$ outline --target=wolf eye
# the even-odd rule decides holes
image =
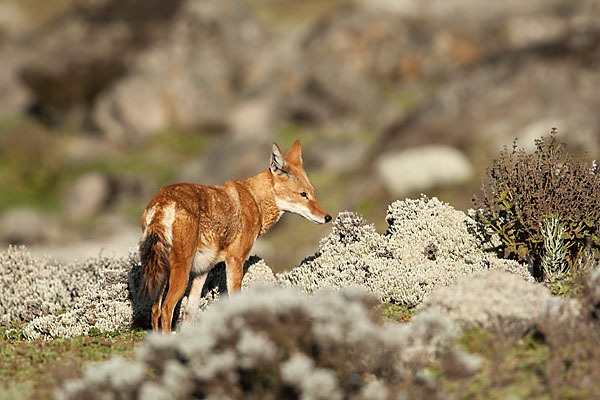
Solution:
[[[307,198],[307,193],[303,191],[303,192],[300,193],[300,197],[301,196],[305,198]]]

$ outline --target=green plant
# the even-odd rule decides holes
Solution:
[[[398,305],[387,303],[381,303],[374,308],[375,312],[380,315],[382,322],[408,322],[415,313],[415,309],[406,307],[402,305]]]
[[[554,128],[550,136],[536,140],[536,149],[532,154],[518,148],[515,140],[511,151],[505,148],[487,171],[487,178],[482,187],[483,197],[475,197],[474,203],[480,210],[479,216],[485,225],[489,235],[497,235],[501,241],[500,249],[506,258],[529,262],[537,279],[544,279],[544,272],[542,262],[544,247],[544,239],[539,225],[548,218],[559,217],[564,229],[562,237],[562,249],[566,254],[565,259],[569,269],[576,269],[586,251],[592,253],[594,258],[598,259],[600,252],[600,174],[596,165],[582,160],[577,160],[565,151],[565,145],[556,138],[556,131]]]
[[[0,328],[0,396],[0,400],[17,399],[45,399],[54,398],[54,392],[64,381],[81,375],[85,366],[92,362],[102,360],[114,355],[120,355],[127,359],[131,359],[137,344],[141,343],[146,336],[146,332],[142,330],[128,329],[104,333],[95,337],[87,336],[80,336],[68,339],[58,339],[50,341],[37,340],[35,341],[23,340],[22,335],[12,334],[22,330],[23,324],[11,323],[11,328]],[[94,368],[94,364],[90,364],[90,368]]]
[[[541,260],[543,273],[545,277],[561,276],[569,271],[569,267],[565,260],[567,255],[563,238],[566,232],[566,230],[559,217],[553,216],[542,220],[540,227],[544,243],[544,253]]]
[[[32,205],[46,209],[54,209],[58,207],[56,188],[61,178],[61,171],[64,166],[63,150],[60,145],[60,140],[51,132],[39,124],[26,120],[17,120],[10,123],[0,123],[0,211],[15,206]]]

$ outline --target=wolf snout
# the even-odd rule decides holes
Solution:
[[[327,223],[331,221],[332,219],[333,218],[329,215],[326,215],[324,218],[325,223]]]

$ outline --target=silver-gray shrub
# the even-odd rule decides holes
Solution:
[[[501,260],[494,254],[485,251],[486,247],[476,221],[464,213],[437,199],[424,197],[415,200],[409,199],[395,202],[389,206],[386,218],[389,226],[385,235],[377,233],[373,224],[368,224],[354,212],[341,212],[334,222],[332,233],[323,239],[316,254],[304,260],[300,265],[289,272],[277,275],[278,281],[284,285],[299,286],[309,294],[324,288],[339,288],[351,286],[364,286],[383,301],[413,306],[418,305],[433,288],[448,285],[460,276],[491,270],[502,270],[512,272],[526,279],[531,279],[525,268],[513,261]]]
[[[10,321],[28,322],[23,331],[25,339],[39,339],[66,338],[88,334],[93,331],[98,332],[115,331],[135,326],[148,327],[151,304],[135,296],[141,281],[141,267],[137,250],[132,248],[127,256],[118,258],[97,257],[78,262],[63,264],[44,258],[33,257],[24,247],[10,247],[0,254],[0,325],[8,325]],[[246,272],[243,283],[245,288],[263,282],[274,281],[274,276],[263,260],[252,256],[245,264]],[[205,308],[219,298],[219,293],[225,291],[226,286],[224,269],[222,265],[211,272],[201,306]],[[182,320],[184,307],[179,307],[178,320]]]
[[[126,260],[98,257],[66,265],[48,260],[33,257],[24,247],[10,247],[0,254],[0,306],[1,324],[6,324],[11,321],[29,322],[37,318],[69,310],[88,303],[100,304],[107,301],[120,300],[127,297],[127,276],[130,266]]]
[[[550,291],[545,287],[532,282],[528,282],[513,274],[499,271],[488,271],[458,278],[454,283],[446,287],[436,288],[417,309],[418,313],[435,310],[444,315],[461,330],[472,328],[478,328],[493,332],[505,337],[518,337],[535,328],[540,315],[545,312],[548,303],[552,298]]]
[[[116,360],[89,367],[81,380],[68,382],[63,387],[58,399],[162,398],[177,399],[197,398],[294,399],[349,399],[439,398],[441,388],[437,384],[427,385],[416,376],[429,363],[450,354],[465,368],[473,370],[473,359],[465,356],[454,346],[457,333],[441,314],[427,313],[406,325],[393,324],[380,325],[371,307],[378,301],[364,291],[348,290],[334,292],[322,291],[310,297],[293,288],[270,287],[246,291],[218,302],[206,310],[197,326],[182,329],[179,335],[150,335],[138,350],[133,361]],[[146,369],[150,374],[139,374]]]
[[[30,339],[49,339],[59,337],[65,338],[89,334],[92,330],[101,332],[118,330],[128,328],[133,325],[136,318],[150,312],[149,305],[141,301],[133,302],[129,290],[130,282],[139,273],[136,259],[132,249],[129,256],[118,258],[99,257],[65,265],[57,264],[55,268],[58,275],[70,294],[69,301],[61,304],[62,308],[61,312],[48,314],[31,319],[23,331],[25,338]],[[26,277],[32,284],[38,287],[43,291],[46,281],[33,272]],[[39,266],[42,270],[46,266],[40,262]]]
[[[291,271],[274,277],[269,267],[256,257],[247,261],[244,287],[260,282],[299,287],[304,291],[311,294],[326,288],[364,287],[383,301],[415,306],[419,304],[433,288],[448,285],[460,276],[488,270],[507,270],[528,278],[527,272],[514,261],[502,260],[486,251],[474,220],[435,198],[423,198],[415,200],[396,201],[389,206],[387,216],[389,227],[385,235],[378,234],[373,226],[351,211],[340,213],[333,224],[332,233],[321,241],[318,252]],[[141,264],[134,248],[127,257],[116,259],[99,257],[82,262],[63,265],[33,258],[23,249],[10,248],[7,252],[0,253],[0,276],[3,292],[1,307],[6,320],[13,319],[31,321],[24,331],[26,338],[70,337],[89,333],[93,328],[101,331],[122,329],[133,325],[148,326],[150,305],[130,295],[137,292],[141,275]],[[216,267],[208,277],[200,307],[204,309],[219,298],[219,294],[225,291],[225,273],[222,265]],[[177,320],[181,321],[186,299],[184,298]]]

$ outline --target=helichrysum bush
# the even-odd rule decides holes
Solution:
[[[488,270],[510,271],[526,279],[531,279],[529,273],[513,260],[505,260],[484,251],[485,246],[478,226],[472,218],[435,198],[398,200],[389,206],[386,218],[389,224],[386,234],[379,234],[375,228],[353,212],[343,212],[334,220],[332,232],[321,241],[319,251],[289,272],[274,275],[269,267],[257,257],[251,257],[245,264],[243,287],[267,283],[284,286],[296,286],[311,295],[325,289],[341,289],[354,286],[365,288],[381,300],[411,307],[418,305],[436,287],[449,285],[458,277]],[[7,324],[13,319],[29,322],[23,333],[27,339],[70,337],[88,334],[93,331],[107,331],[126,328],[132,325],[148,327],[151,304],[136,297],[141,280],[141,266],[137,252],[132,248],[129,257],[90,259],[82,263],[58,264],[32,257],[23,249],[10,248],[7,252],[0,252],[0,310],[5,317],[0,320],[0,324]],[[209,275],[199,307],[205,309],[226,291],[225,269],[223,264],[216,266]],[[185,296],[174,319],[179,323],[188,300]],[[197,313],[197,319],[203,319],[203,313]]]
[[[512,271],[527,280],[532,278],[516,261],[500,259],[494,254],[484,251],[485,244],[478,232],[478,225],[471,217],[434,197],[430,199],[424,196],[419,199],[397,200],[389,206],[386,218],[389,225],[386,234],[379,234],[373,224],[367,224],[356,212],[341,212],[333,223],[331,234],[321,240],[318,252],[290,271],[276,275],[280,284],[300,287],[309,294],[327,288],[337,289],[352,286],[365,287],[382,301],[413,307],[421,303],[430,292],[437,287],[450,285],[458,277],[488,270]]]
[[[32,256],[24,247],[11,247],[0,253],[0,326],[9,326],[11,322],[27,322],[22,335],[27,339],[41,339],[66,338],[89,334],[95,331],[104,332],[128,328],[133,325],[145,327],[149,326],[151,304],[135,296],[141,282],[141,266],[136,248],[131,248],[128,256],[118,258],[98,257],[66,264]],[[244,288],[263,282],[274,281],[273,273],[259,257],[250,257],[245,264]],[[219,266],[212,271],[207,282],[207,289],[200,305],[204,309],[219,297],[218,293],[226,288],[224,266]],[[184,307],[180,307],[176,319],[181,320]]]
[[[336,292],[323,291],[310,297],[295,289],[271,287],[245,291],[216,303],[205,312],[198,326],[182,330],[180,335],[150,335],[136,353],[135,360],[113,359],[107,362],[90,366],[82,379],[66,383],[58,395],[59,399],[298,399],[314,400],[357,399],[444,398],[442,386],[431,380],[420,379],[419,375],[430,362],[440,359],[449,360],[452,368],[467,376],[477,371],[480,363],[477,358],[457,348],[455,340],[459,332],[439,313],[426,313],[408,324],[380,324],[372,309],[377,300],[363,291],[347,290]]]
[[[498,235],[501,241],[500,249],[506,258],[529,262],[533,269],[534,276],[539,279],[545,278],[541,261],[544,253],[544,240],[540,227],[544,220],[555,217],[559,218],[564,228],[562,238],[565,261],[569,268],[581,264],[581,255],[588,251],[597,259],[600,253],[600,182],[600,173],[596,164],[576,159],[565,150],[565,145],[557,139],[554,130],[551,135],[535,141],[537,149],[532,153],[527,153],[521,149],[517,149],[516,140],[511,151],[505,148],[487,171],[487,178],[482,187],[482,196],[473,201],[481,210],[480,216],[487,227],[489,235]]]
[[[436,288],[417,309],[417,314],[430,310],[435,310],[444,315],[463,330],[478,328],[498,334],[504,337],[520,337],[526,332],[534,328],[538,318],[545,308],[546,303],[553,297],[550,291],[540,284],[526,281],[514,274],[498,271],[488,271],[459,277],[452,285]]]

